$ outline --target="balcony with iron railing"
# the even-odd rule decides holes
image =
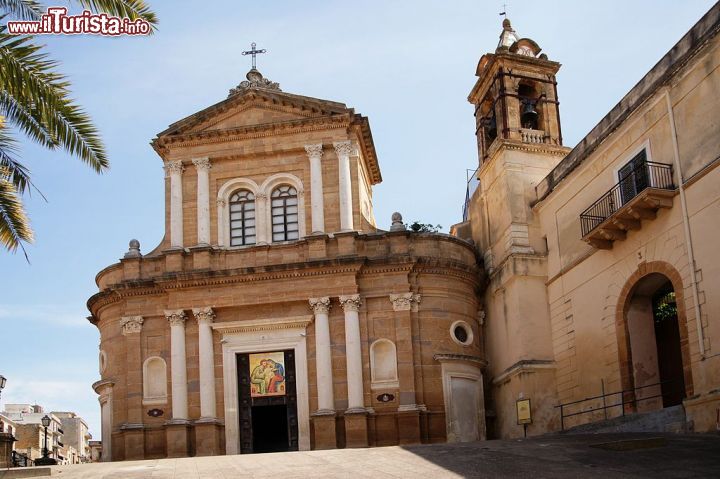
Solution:
[[[611,249],[614,241],[625,239],[627,231],[640,229],[642,219],[655,219],[658,208],[671,208],[675,191],[672,166],[667,164],[644,161],[639,163],[615,185],[583,212],[580,216],[582,239],[596,248]]]

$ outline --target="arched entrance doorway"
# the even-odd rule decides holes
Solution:
[[[636,401],[626,405],[626,410],[644,412],[682,404],[682,400],[692,393],[692,379],[690,375],[688,346],[684,307],[682,299],[682,283],[676,271],[665,264],[660,264],[635,273],[629,280],[620,297],[618,333],[622,382],[626,401]]]

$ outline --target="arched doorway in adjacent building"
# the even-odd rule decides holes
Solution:
[[[690,375],[688,342],[681,282],[677,272],[660,262],[661,267],[648,268],[633,275],[621,294],[618,331],[622,381],[626,401],[637,401],[626,405],[626,410],[644,412],[678,405],[692,392],[692,379]]]

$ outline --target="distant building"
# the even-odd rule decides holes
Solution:
[[[90,454],[90,458],[91,462],[101,462],[102,445],[101,441],[90,440],[89,442]]]
[[[53,412],[54,415],[60,418],[62,424],[63,436],[63,442],[69,447],[73,447],[78,460],[69,463],[89,462],[91,459],[90,442],[91,436],[87,423],[79,416],[73,412]]]
[[[4,411],[0,417],[0,423],[14,430],[13,434],[17,439],[14,449],[17,453],[26,455],[29,459],[34,460],[43,456],[43,450],[45,446],[45,430],[42,424],[42,419],[46,414],[52,419],[47,431],[47,440],[48,456],[54,458],[61,464],[74,464],[91,461],[91,454],[89,442],[91,438],[86,422],[74,412],[45,412],[41,406],[28,404],[7,404]]]

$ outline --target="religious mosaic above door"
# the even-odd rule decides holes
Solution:
[[[249,354],[249,365],[251,393],[251,397],[281,396],[285,395],[286,390],[285,377],[285,365],[284,354],[281,350],[280,352],[273,352]]]

